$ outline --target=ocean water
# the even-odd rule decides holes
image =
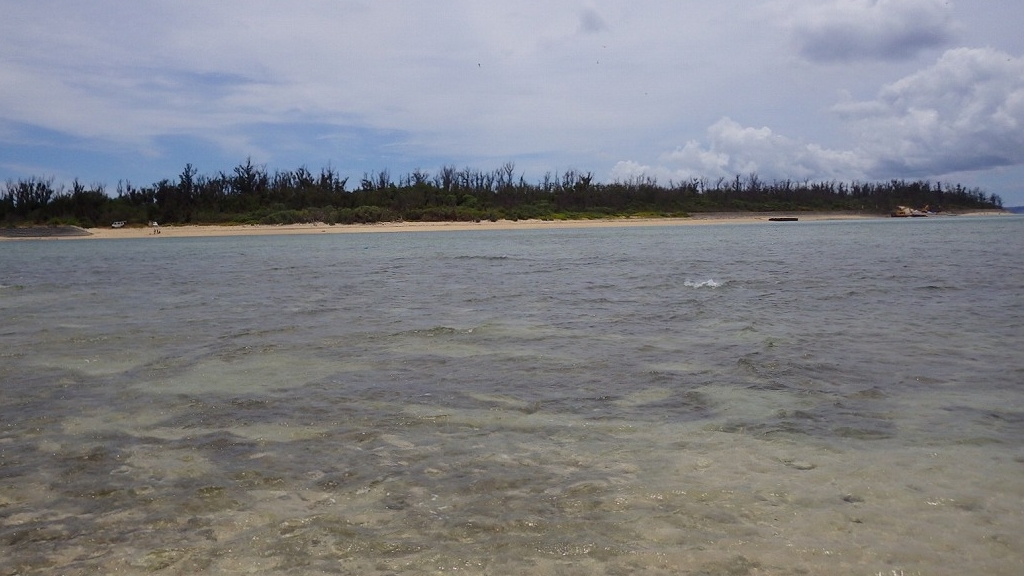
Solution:
[[[21,241],[0,243],[0,574],[695,574],[1018,575],[1024,568],[1024,218],[960,218],[617,228],[175,239]]]

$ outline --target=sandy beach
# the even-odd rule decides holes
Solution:
[[[119,238],[145,236],[168,237],[188,237],[254,235],[329,234],[388,232],[438,232],[447,231],[555,229],[613,227],[664,226],[723,223],[747,223],[767,221],[769,215],[729,214],[708,214],[685,218],[632,218],[585,220],[508,220],[469,222],[392,222],[369,224],[330,225],[323,223],[280,225],[218,225],[162,226],[158,229],[143,228],[99,229],[89,229],[91,236],[75,238]],[[805,220],[827,218],[826,214],[818,216],[803,216]],[[834,218],[846,218],[851,216],[833,215]]]
[[[845,220],[883,218],[883,215],[852,212],[810,212],[784,213],[716,212],[695,214],[684,218],[617,218],[586,220],[507,220],[471,222],[391,222],[371,224],[330,225],[325,223],[278,225],[173,225],[154,228],[142,226],[129,226],[122,228],[37,227],[19,230],[18,234],[6,234],[0,229],[0,241],[39,238],[70,240],[94,239],[202,237],[254,235],[282,235],[457,231],[599,228],[657,226],[676,226],[722,224],[745,224],[767,222],[771,219],[797,219],[801,221]],[[979,211],[955,215],[961,216],[1010,215],[1003,211]],[[788,222],[779,222],[780,227]]]
[[[325,223],[278,225],[172,225],[155,228],[140,226],[129,226],[122,228],[85,228],[86,234],[56,233],[60,228],[37,227],[14,236],[0,233],[0,241],[42,237],[66,240],[135,238],[143,237],[160,238],[257,235],[336,234],[357,233],[498,230],[549,229],[654,226],[700,225],[723,223],[747,223],[766,222],[771,218],[790,217],[804,221],[870,218],[878,216],[853,213],[805,213],[793,214],[771,213],[705,213],[683,218],[617,218],[590,220],[507,220],[471,222],[392,222],[369,224],[330,225]],[[62,229],[83,230],[68,227]]]

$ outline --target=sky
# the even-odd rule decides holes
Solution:
[[[332,168],[355,185],[364,174],[387,170],[394,176],[451,165],[489,171],[510,162],[529,183],[574,168],[607,183],[647,175],[662,183],[756,175],[762,179],[887,181],[893,178],[958,183],[999,195],[1007,207],[1024,203],[1024,2],[1017,0],[693,0],[600,1],[366,0],[244,1],[0,0],[0,182],[36,177],[103,185],[111,194],[120,180],[143,186],[178,177],[187,163],[209,176],[251,160],[271,171]]]

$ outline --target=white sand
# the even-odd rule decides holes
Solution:
[[[509,220],[470,222],[392,222],[372,224],[329,225],[324,223],[281,225],[173,225],[156,227],[134,226],[119,228],[90,228],[88,236],[44,236],[52,239],[73,240],[85,239],[203,237],[253,235],[327,234],[381,232],[420,232],[443,231],[554,229],[697,225],[730,223],[743,224],[766,222],[771,218],[797,218],[802,221],[841,220],[886,218],[882,215],[854,212],[713,212],[696,214],[683,218],[614,218],[587,220]],[[963,216],[1013,215],[1001,210],[987,210],[957,214]],[[0,235],[0,241],[19,239]]]
[[[833,220],[878,217],[846,213],[802,213],[798,214],[760,213],[707,213],[685,218],[616,218],[589,220],[509,220],[470,222],[393,222],[373,224],[329,225],[324,223],[281,225],[205,225],[161,226],[158,233],[153,229],[144,227],[108,228],[93,228],[88,231],[93,235],[80,238],[191,237],[253,235],[313,234],[384,232],[418,232],[441,231],[492,230],[590,228],[693,225],[724,223],[746,223],[765,222],[771,217],[790,216],[805,220]]]

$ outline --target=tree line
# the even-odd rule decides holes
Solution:
[[[444,166],[434,173],[417,170],[394,179],[387,169],[365,174],[351,190],[348,179],[329,167],[315,173],[305,168],[271,172],[248,159],[230,172],[202,175],[189,163],[174,180],[166,179],[141,188],[120,180],[112,195],[100,183],[88,187],[75,179],[69,188],[39,177],[7,181],[0,195],[0,225],[61,224],[89,227],[109,226],[112,222],[182,224],[280,224],[322,222],[330,224],[369,223],[391,221],[454,221],[597,218],[631,216],[685,216],[693,213],[719,211],[856,211],[885,214],[901,205],[938,211],[1002,208],[999,196],[957,184],[923,181],[864,182],[763,180],[755,173],[730,179],[694,178],[662,185],[655,178],[643,175],[609,183],[596,182],[592,173],[571,169],[555,174],[549,172],[536,182],[528,182],[511,161],[492,171]]]

